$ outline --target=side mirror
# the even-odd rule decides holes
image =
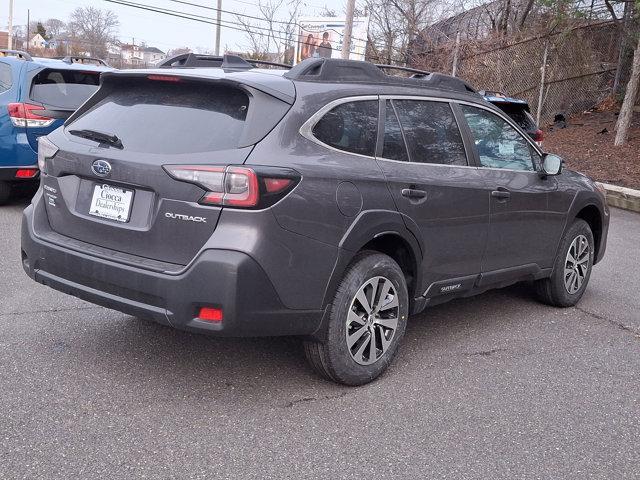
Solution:
[[[542,161],[542,169],[541,174],[548,176],[560,175],[564,161],[559,155],[544,153]]]

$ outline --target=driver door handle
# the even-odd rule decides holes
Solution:
[[[427,196],[427,192],[423,190],[419,190],[407,188],[401,190],[402,197],[403,196],[408,198],[419,199],[424,198]]]
[[[498,189],[491,192],[491,196],[498,199],[499,200],[505,200],[509,199],[511,194],[510,193],[506,188],[502,187],[498,187]]]

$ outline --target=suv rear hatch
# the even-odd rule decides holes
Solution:
[[[231,75],[199,78],[191,73],[138,72],[105,73],[100,90],[59,130],[48,137],[60,149],[47,163],[43,177],[47,211],[51,227],[57,233],[97,246],[159,261],[185,265],[196,255],[215,229],[221,207],[200,204],[207,191],[200,186],[173,177],[167,171],[176,166],[189,166],[197,169],[243,164],[256,142],[262,139],[282,118],[290,107],[288,99],[294,88],[290,80],[278,79],[291,85],[291,90],[277,98]],[[60,193],[46,190],[48,184]]]
[[[37,107],[31,113],[50,121],[42,121],[43,126],[33,126],[26,128],[27,138],[32,148],[36,151],[38,137],[45,135],[61,125],[73,112],[98,90],[102,70],[91,70],[44,68],[34,75],[31,81],[29,96],[29,108]]]

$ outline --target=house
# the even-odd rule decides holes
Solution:
[[[120,57],[123,63],[135,66],[139,66],[144,64],[144,61],[142,51],[143,47],[139,45],[131,44],[120,44]]]
[[[8,47],[8,38],[9,36],[7,31],[0,31],[0,48],[3,49],[7,49]]]
[[[161,60],[165,58],[166,54],[158,48],[154,47],[142,47],[142,55],[143,61],[147,64],[154,64]]]
[[[48,47],[48,42],[40,34],[36,34],[30,39],[28,43],[30,48],[37,49],[43,49]]]

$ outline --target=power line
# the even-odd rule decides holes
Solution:
[[[215,18],[179,11],[134,2],[127,0],[103,0],[108,2],[155,12],[186,19],[217,25],[217,19]],[[268,35],[288,42],[293,40],[275,36],[274,33],[285,35],[292,35],[292,32],[264,27],[257,25],[250,25],[251,28],[266,31]],[[263,33],[249,30],[245,23],[228,20],[221,20],[222,23],[225,23],[243,28],[232,27],[228,25],[222,25],[223,27],[245,32],[261,34]]]
[[[296,22],[287,21],[279,20],[268,20],[264,18],[250,15],[246,14],[242,14],[235,12],[195,3],[184,0],[168,0],[168,1],[176,3],[214,11],[218,11],[229,14],[240,16],[257,20],[262,21],[275,23],[287,25],[294,25],[302,29],[306,29],[303,26]],[[366,43],[367,40],[351,36],[351,40],[358,40]],[[345,35],[337,30],[330,28],[329,30],[336,32],[339,36],[343,37]]]
[[[171,16],[213,25],[218,24],[214,18],[178,11],[122,0],[104,0],[102,1],[121,5]],[[269,33],[257,32],[248,28],[242,23],[223,20],[224,23],[243,26],[245,28],[240,28],[228,25],[222,25],[222,27],[229,29],[251,34],[264,35],[268,35],[275,40],[281,40],[288,43],[294,41],[292,38],[286,38],[275,35],[275,33],[290,34],[290,32],[286,32],[279,30],[275,30],[255,25],[252,25],[251,28],[267,31]],[[341,50],[331,47],[326,47],[337,52]],[[307,45],[316,45],[305,42],[298,42]]]

